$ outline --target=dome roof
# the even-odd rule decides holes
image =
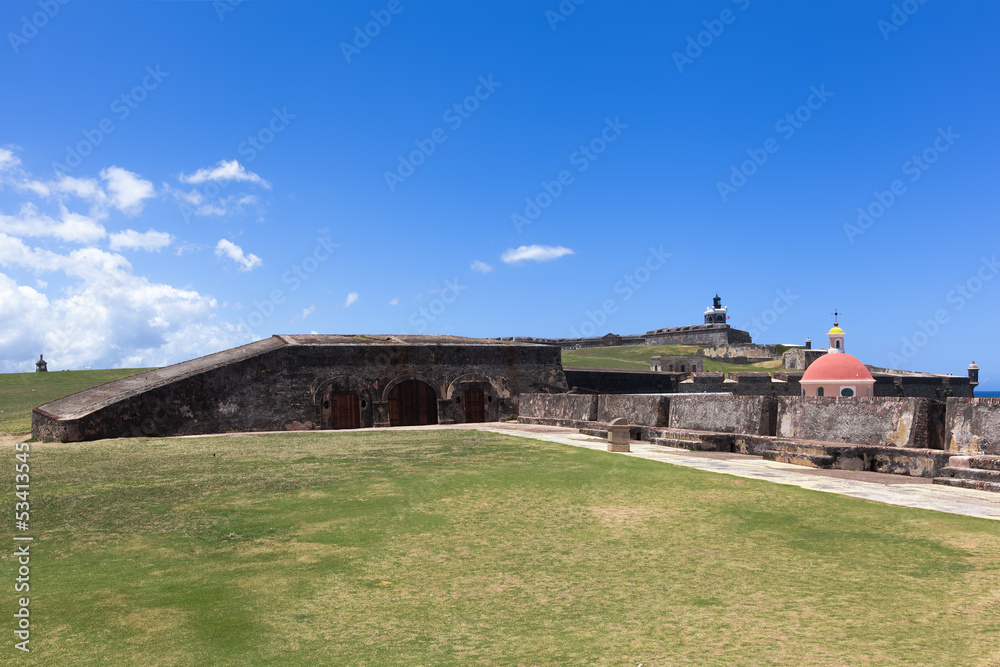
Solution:
[[[844,330],[835,324],[835,326],[828,331],[828,335],[843,334],[845,333]]]
[[[829,382],[834,383],[867,381],[874,382],[874,378],[862,362],[852,355],[845,353],[828,353],[815,360],[807,369],[799,382]]]

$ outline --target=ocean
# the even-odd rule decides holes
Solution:
[[[974,392],[975,397],[979,398],[988,397],[1000,397],[1000,391],[978,391],[978,390]]]

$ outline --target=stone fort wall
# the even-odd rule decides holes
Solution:
[[[417,337],[277,336],[270,339],[121,380],[40,406],[34,410],[32,434],[42,440],[78,441],[113,437],[178,435],[254,431],[307,430],[325,428],[322,402],[326,391],[353,392],[360,402],[359,427],[390,426],[389,393],[399,383],[417,379],[432,388],[434,405],[429,406],[439,424],[467,421],[461,393],[468,388],[482,389],[486,422],[517,417],[519,396],[526,392],[564,392],[568,389],[560,363],[559,348],[448,337]]]

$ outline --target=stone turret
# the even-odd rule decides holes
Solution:
[[[973,361],[968,367],[969,384],[973,389],[979,384],[978,379],[979,367]]]
[[[36,372],[47,372],[47,361],[46,363],[42,355],[40,355],[40,359],[36,363]]]

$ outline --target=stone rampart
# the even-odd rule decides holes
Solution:
[[[69,441],[136,436],[161,436],[251,431],[307,430],[339,427],[348,428],[395,425],[409,408],[392,388],[414,379],[425,391],[413,398],[421,405],[419,416],[433,419],[419,423],[451,423],[469,421],[499,421],[516,417],[521,393],[564,393],[567,388],[559,360],[560,350],[554,347],[443,336],[351,336],[297,335],[280,336],[127,378],[39,406],[34,410],[32,431],[36,438]],[[350,426],[330,424],[335,417],[328,405],[331,394],[352,396],[358,411]],[[477,417],[467,418],[465,403],[469,394],[479,394]]]
[[[670,398],[669,428],[673,429],[707,431],[751,435],[775,435],[776,404],[773,398],[765,396],[678,395]]]
[[[567,367],[564,372],[569,388],[603,394],[646,394],[673,393],[677,391],[678,379],[683,377],[683,375],[649,371],[637,371]]]
[[[953,398],[947,400],[945,431],[945,449],[960,454],[1000,455],[1000,398]]]
[[[942,449],[944,426],[944,404],[930,399],[910,397],[904,398],[855,397],[851,398],[823,398],[798,396],[778,398],[778,437],[884,446],[936,449]]]
[[[665,427],[668,423],[670,398],[666,396],[653,394],[637,395],[600,395],[598,401],[598,422],[610,422],[616,418],[624,418],[627,424],[655,427]]]
[[[598,419],[598,404],[599,396],[595,394],[522,394],[520,398],[519,412],[518,416],[532,420],[551,420],[565,422],[588,421],[594,421]]]

